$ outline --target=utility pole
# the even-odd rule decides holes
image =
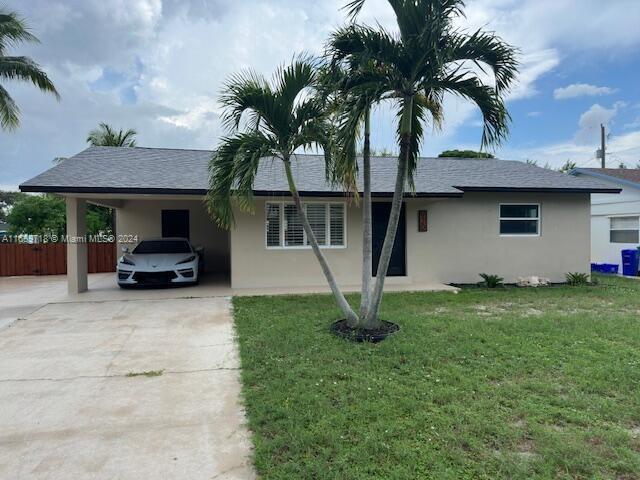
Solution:
[[[606,156],[605,149],[606,137],[605,132],[605,128],[604,124],[601,124],[601,166],[604,170],[606,164],[605,162]]]

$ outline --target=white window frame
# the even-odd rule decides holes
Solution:
[[[542,215],[540,203],[532,202],[512,202],[506,203],[499,203],[498,210],[498,232],[500,237],[541,237],[541,219]],[[508,234],[500,233],[500,225],[503,220],[507,221],[510,220],[524,220],[526,221],[537,220],[537,233],[515,234],[514,233]],[[501,207],[513,205],[537,206],[537,210],[538,214],[537,218],[531,217],[501,217]]]
[[[618,245],[623,244],[632,245],[636,242],[611,242],[611,234],[612,230],[611,225],[611,220],[619,218],[638,218],[638,228],[632,229],[616,229],[613,231],[638,231],[639,239],[640,241],[640,215],[634,214],[622,214],[618,215],[611,215],[607,217],[609,221],[609,244]]]
[[[311,245],[307,245],[307,235],[303,227],[303,241],[304,245],[296,245],[294,246],[284,245],[285,232],[284,211],[284,205],[296,205],[291,201],[267,201],[265,204],[264,238],[265,248],[269,250],[307,250],[312,248]],[[341,206],[343,210],[343,245],[318,245],[322,249],[347,249],[347,211],[345,202],[323,201],[314,200],[312,201],[304,201],[302,204],[304,209],[309,204],[322,204],[326,205],[326,214],[325,237],[328,244],[330,241],[330,206],[333,205]],[[268,205],[278,205],[280,226],[279,237],[280,246],[272,246],[268,245],[267,232],[268,234],[267,223]]]

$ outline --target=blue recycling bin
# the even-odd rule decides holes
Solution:
[[[639,267],[640,253],[638,249],[627,249],[622,251],[622,271],[623,275],[628,276],[637,276]]]

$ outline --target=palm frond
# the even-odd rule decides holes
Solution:
[[[86,140],[90,145],[95,146],[133,147],[136,147],[136,141],[134,137],[138,134],[135,129],[129,129],[125,131],[121,129],[117,131],[107,123],[101,122],[98,128],[91,130],[88,135]]]
[[[261,157],[277,155],[277,142],[258,131],[251,131],[246,133],[238,133],[233,136],[223,138],[219,147],[213,154],[209,164],[209,188],[206,199],[207,208],[212,217],[221,228],[231,228],[235,222],[233,208],[236,204],[242,211],[253,211],[253,185]]]
[[[60,97],[55,87],[45,72],[41,69],[39,65],[29,58],[22,56],[18,57],[6,56],[0,56],[0,78],[11,80],[23,80],[30,81],[42,91],[53,93],[58,100]]]
[[[385,70],[396,69],[406,73],[409,65],[406,60],[402,43],[391,34],[383,29],[377,30],[367,26],[359,25],[349,25],[333,32],[327,46],[327,50],[334,63],[346,61],[353,66],[365,65],[371,61],[376,61],[381,69],[383,65]]]
[[[247,111],[254,113],[263,118],[267,116],[273,107],[273,93],[267,81],[262,76],[251,70],[245,70],[232,75],[227,81],[224,86],[221,94],[219,100],[224,110],[222,117],[222,123],[224,127],[231,131],[237,130],[240,126],[242,115]],[[259,120],[255,123],[259,124]]]
[[[333,184],[340,184],[348,191],[357,195],[357,185],[356,181],[358,172],[357,153],[357,144],[361,137],[363,124],[373,103],[368,95],[350,95],[345,98],[341,108],[335,135],[334,160],[327,170],[328,178]]]
[[[409,156],[407,164],[407,182],[410,190],[415,192],[414,175],[417,169],[420,149],[424,134],[424,129],[423,124],[428,121],[427,116],[430,110],[428,104],[424,99],[414,98],[412,102],[412,109],[410,115],[411,128],[409,148]],[[402,133],[401,118],[403,114],[405,101],[401,100],[397,106],[397,118],[398,118],[396,135],[398,144],[400,144]]]
[[[288,65],[279,67],[276,71],[274,78],[275,92],[285,107],[289,109],[293,109],[296,101],[300,95],[304,90],[315,86],[317,79],[317,74],[316,61],[309,56],[301,55],[296,58]]]
[[[6,90],[0,84],[0,125],[3,129],[12,130],[18,127],[19,123],[19,108]]]
[[[507,138],[509,131],[509,123],[511,118],[507,111],[504,100],[492,87],[482,84],[477,77],[467,77],[462,74],[456,74],[438,83],[439,88],[445,91],[469,100],[479,107],[483,117],[483,130],[481,142],[481,148],[498,146]]]
[[[29,32],[27,24],[16,12],[12,12],[0,7],[0,55],[9,48],[24,42],[35,43],[39,42],[39,39]]]
[[[343,8],[347,13],[347,17],[352,20],[359,14],[364,5],[366,0],[352,0],[346,4]]]
[[[463,61],[472,61],[482,69],[482,64],[487,65],[491,68],[496,81],[495,85],[496,91],[500,93],[508,91],[514,82],[518,68],[517,50],[500,39],[497,35],[478,30],[469,35],[465,34],[455,33],[447,37],[448,43],[445,47],[447,60],[452,62]]]
[[[126,131],[120,130],[118,134],[118,142],[121,146],[134,147],[136,146],[136,141],[134,137],[137,135],[137,131],[134,129],[129,129]]]

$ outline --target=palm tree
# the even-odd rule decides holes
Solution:
[[[117,132],[113,127],[103,122],[100,123],[98,128],[90,131],[87,138],[87,142],[94,146],[136,147],[136,141],[134,137],[138,134],[135,129],[129,129],[125,131],[121,129]]]
[[[210,162],[210,185],[207,197],[208,210],[220,227],[229,228],[234,224],[234,204],[244,211],[253,212],[253,185],[262,157],[272,157],[282,161],[289,189],[308,240],[325,276],[340,309],[348,320],[355,321],[357,316],[346,300],[320,247],[309,222],[293,178],[291,163],[297,149],[318,146],[324,147],[325,158],[329,159],[331,150],[329,146],[329,114],[322,95],[316,95],[320,83],[317,65],[306,57],[298,57],[290,65],[277,69],[271,82],[255,72],[247,71],[232,76],[224,87],[221,100],[224,109],[223,124],[229,131],[229,136],[223,137]]]
[[[329,51],[334,64],[344,65],[348,72],[348,94],[355,99],[365,97],[374,103],[390,101],[396,106],[398,119],[397,132],[399,152],[395,187],[389,221],[372,290],[364,293],[370,300],[364,316],[355,320],[351,325],[367,329],[379,327],[378,313],[406,186],[413,190],[413,180],[425,126],[430,122],[437,127],[442,119],[442,104],[445,93],[452,93],[475,103],[482,113],[484,126],[480,147],[498,145],[507,137],[510,118],[505,106],[505,96],[517,75],[516,51],[493,33],[478,31],[468,33],[454,28],[453,21],[463,15],[464,0],[388,0],[397,20],[399,34],[393,34],[381,28],[377,29],[355,23],[334,31],[329,44]],[[367,102],[361,102],[360,109],[354,107],[356,102],[352,102],[344,113],[343,125],[347,131],[354,131],[352,127],[369,107]],[[346,7],[352,20],[357,17],[366,0],[353,0]],[[485,74],[492,74],[494,82],[490,85],[483,82],[477,72],[478,67]]]
[[[321,78],[322,94],[330,100],[331,110],[335,115],[334,120],[337,125],[332,131],[334,136],[333,147],[327,167],[330,178],[334,183],[340,183],[358,199],[359,195],[356,181],[358,170],[356,142],[362,137],[362,152],[363,201],[362,208],[363,227],[362,238],[363,253],[362,260],[362,282],[359,318],[365,318],[369,306],[372,280],[371,268],[373,251],[372,240],[371,187],[371,165],[370,120],[374,95],[350,95],[349,88],[350,77],[349,72],[337,63],[332,63],[325,69]],[[374,68],[374,64],[370,62],[365,65],[366,68]],[[354,319],[351,325],[356,325],[358,319]],[[360,68],[353,64],[350,68]]]
[[[44,71],[31,58],[22,56],[10,56],[6,53],[9,48],[25,42],[35,43],[39,42],[37,38],[29,32],[24,20],[18,17],[17,13],[8,11],[0,6],[0,80],[19,80],[32,83],[42,91],[52,93],[59,101],[60,97],[53,84]],[[15,102],[4,87],[0,84],[0,127],[5,130],[13,130],[19,126],[19,108]]]

